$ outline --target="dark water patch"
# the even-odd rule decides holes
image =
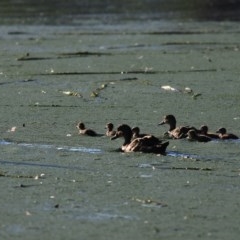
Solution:
[[[34,163],[30,162],[22,162],[12,161],[4,160],[0,160],[0,164],[5,165],[21,166],[38,167],[50,168],[61,169],[79,170],[82,171],[91,171],[86,169],[74,166],[68,166],[53,164]],[[23,176],[19,178],[33,178],[32,176]],[[9,177],[12,177],[12,175],[9,175]],[[19,176],[15,176],[18,178],[20,177]]]
[[[198,171],[214,171],[214,169],[210,168],[194,167],[182,167],[166,166],[162,166],[162,164],[138,164],[137,167],[142,168],[151,168],[165,170],[181,170]]]
[[[15,188],[27,188],[41,186],[40,184],[21,184],[19,185],[13,187]]]
[[[63,75],[61,76],[68,75],[110,75],[129,74],[173,74],[191,72],[197,72],[195,73],[204,72],[215,72],[219,70],[214,68],[210,69],[198,69],[180,70],[164,70],[160,71],[146,70],[140,70],[122,71],[123,72],[115,71],[107,71],[85,72],[60,72],[46,73],[42,73],[36,75],[49,76]],[[129,80],[138,80],[134,78],[132,78]],[[222,71],[224,70],[223,68]]]
[[[180,21],[187,20],[193,20],[221,21],[225,20],[232,21],[240,21],[240,4],[238,0],[196,0],[191,2],[184,0],[146,0],[140,1],[134,0],[130,1],[124,0],[101,1],[97,0],[87,1],[86,0],[80,1],[76,0],[64,1],[63,0],[53,1],[44,0],[38,1],[20,0],[22,1],[14,0],[10,1],[6,0],[2,0],[0,4],[0,15],[1,19],[0,23],[9,24],[17,24],[15,23],[30,24],[67,25],[82,25],[83,22],[91,18],[89,25],[96,21],[97,22],[113,24],[114,23],[134,21],[141,19],[142,21],[158,19],[176,20]]]
[[[47,57],[36,57],[24,56],[16,59],[18,60],[16,61],[32,61],[47,60],[53,59],[55,58]]]
[[[136,77],[127,77],[129,78],[124,78],[118,80],[120,81],[129,81],[138,80],[138,78]]]
[[[27,35],[28,33],[27,32],[19,31],[9,31],[8,34],[11,35]]]
[[[110,71],[104,72],[106,71],[88,72],[57,72],[49,73],[45,73],[39,74],[45,76],[45,75],[49,76],[53,75],[107,75],[112,74],[110,75],[121,74],[155,74],[158,72],[154,71],[148,71],[140,70],[136,70],[134,71],[121,71],[123,72],[115,71]]]
[[[17,83],[26,83],[39,81],[36,79],[26,79],[24,80],[20,80],[8,82],[1,82],[0,85],[4,85],[13,84],[15,85]]]
[[[113,54],[109,53],[97,52],[81,51],[76,52],[60,53],[59,56],[69,57],[74,56],[79,57],[77,56],[81,57],[94,56],[110,56]]]
[[[28,53],[25,55],[21,57],[17,58],[17,61],[34,61],[47,60],[51,60],[67,58],[80,57],[87,57],[98,56],[96,57],[105,56],[109,56],[113,55],[110,53],[94,52],[82,51],[84,52],[79,52],[59,53],[57,57],[44,57],[32,56]]]

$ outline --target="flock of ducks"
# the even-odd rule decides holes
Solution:
[[[169,146],[169,141],[160,140],[160,139],[150,134],[144,134],[140,133],[140,127],[135,127],[131,128],[129,125],[125,124],[119,125],[115,131],[113,123],[106,123],[106,131],[105,135],[111,138],[111,141],[121,137],[125,140],[121,147],[121,151],[126,152],[134,152],[153,153],[165,155],[168,144]],[[215,132],[209,132],[208,127],[209,126],[203,125],[198,129],[192,126],[181,126],[177,127],[176,123],[176,118],[172,115],[166,115],[163,119],[158,125],[169,124],[169,130],[164,134],[164,138],[175,139],[181,139],[185,138],[191,141],[208,142],[217,139],[223,140],[230,139],[239,139],[236,135],[231,133],[227,133],[226,128],[220,128]],[[80,135],[97,136],[102,136],[102,134],[98,134],[93,130],[85,127],[84,122],[77,123],[77,127]]]

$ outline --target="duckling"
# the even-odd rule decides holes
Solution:
[[[229,139],[239,139],[239,137],[234,134],[230,133],[227,133],[227,132],[226,128],[221,128],[215,133],[219,133],[219,138],[224,140]]]
[[[187,134],[188,135],[187,138],[188,140],[202,142],[208,142],[212,140],[210,137],[200,134],[197,133],[196,130],[192,129],[193,130],[189,130]]]
[[[97,134],[94,130],[90,129],[88,129],[86,128],[84,123],[83,122],[79,122],[76,127],[79,129],[79,134],[84,135],[93,136],[97,136]]]
[[[172,115],[165,115],[163,119],[158,125],[170,124],[169,125],[170,127],[168,131],[163,135],[166,135],[171,138],[176,139],[186,138],[187,136],[188,131],[192,129],[196,130],[196,128],[188,126],[182,126],[176,127],[176,118]]]
[[[152,144],[158,144],[162,142],[161,140],[154,136],[150,134],[140,133],[140,128],[138,127],[133,127],[132,130],[132,140],[136,139],[134,138],[139,138],[148,137],[146,136],[151,137],[152,141]]]
[[[107,122],[105,129],[107,129],[106,134],[106,136],[112,137],[113,136],[117,133],[115,132],[117,131],[113,130],[114,126],[113,123],[109,122],[108,124]]]
[[[208,132],[208,126],[204,125],[203,125],[200,127],[200,131],[199,129],[200,134],[204,135],[213,139],[219,139],[219,134]]]
[[[149,135],[142,137],[136,138],[132,141],[132,134],[133,136],[132,130],[128,125],[124,124],[122,124],[117,128],[117,132],[115,136],[111,138],[113,140],[117,138],[122,137],[124,138],[124,142],[121,148],[122,152],[137,152],[150,153],[165,154],[167,146],[169,145],[169,142],[166,142],[162,143],[158,141],[156,144],[156,138],[153,136]]]
[[[133,139],[137,138],[146,136],[149,134],[140,133],[140,128],[138,127],[134,127],[132,128],[132,132],[133,136],[132,134],[132,139]]]

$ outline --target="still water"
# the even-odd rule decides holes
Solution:
[[[239,90],[240,34],[238,1],[196,1],[190,5],[183,1],[150,1],[67,1],[37,1],[10,1],[1,1],[0,40],[1,57],[0,68],[0,101],[1,131],[0,144],[1,208],[0,239],[193,239],[237,239],[239,235],[240,162],[239,153],[240,141],[212,141],[208,143],[198,143],[185,140],[171,140],[165,156],[135,153],[123,154],[115,150],[122,145],[122,139],[112,141],[106,136],[92,138],[78,135],[76,124],[81,121],[101,134],[105,133],[105,124],[110,121],[116,126],[123,123],[140,127],[141,131],[162,137],[168,126],[157,126],[165,114],[175,114],[178,125],[192,125],[198,127],[206,123],[212,132],[222,127],[240,136]],[[169,86],[179,91],[166,90],[161,86]],[[193,89],[191,94],[185,92],[185,88]]]

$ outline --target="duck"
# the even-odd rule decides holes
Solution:
[[[163,119],[158,125],[162,125],[167,124],[170,126],[169,130],[163,135],[170,137],[168,138],[179,139],[186,138],[187,136],[188,131],[192,129],[196,130],[196,128],[194,127],[186,126],[182,126],[176,127],[176,119],[174,115],[170,114],[171,115],[165,115]]]
[[[147,137],[147,136],[151,137],[151,138],[154,144],[154,141],[156,145],[157,144],[163,142],[158,138],[150,134],[140,133],[140,128],[138,127],[133,127],[132,130],[132,140],[137,139],[135,138],[140,138]]]
[[[199,133],[206,136],[211,138],[214,139],[219,139],[219,137],[220,139],[219,134],[210,132],[208,132],[208,126],[204,125],[203,124],[200,128]]]
[[[116,138],[122,137],[124,138],[124,142],[121,148],[122,152],[136,152],[149,153],[153,153],[165,155],[166,153],[166,149],[169,144],[169,142],[168,141],[163,143],[160,141],[156,141],[157,138],[151,135],[147,135],[143,137],[139,137],[132,140],[132,134],[133,136],[132,130],[129,125],[125,124],[121,124],[123,125],[118,126],[117,131],[115,136],[111,138],[111,140],[118,139]]]
[[[79,129],[79,134],[82,135],[93,136],[97,136],[98,134],[93,130],[85,127],[85,124],[83,122],[79,122],[76,127]]]
[[[187,135],[187,139],[191,141],[206,142],[208,142],[212,140],[213,139],[205,135],[199,134],[198,134],[196,130],[192,129],[188,131]]]
[[[239,137],[234,134],[230,133],[227,133],[227,132],[226,128],[222,127],[223,128],[220,128],[215,132],[219,134],[219,138],[223,140],[230,139],[239,139]]]
[[[116,133],[116,131],[112,129],[114,129],[114,127],[113,123],[109,122],[108,124],[107,122],[105,129],[107,129],[106,134],[106,136],[111,137],[115,135]]]
[[[139,138],[140,137],[144,137],[148,135],[149,134],[140,133],[140,128],[138,127],[133,127],[132,130],[132,139]]]

